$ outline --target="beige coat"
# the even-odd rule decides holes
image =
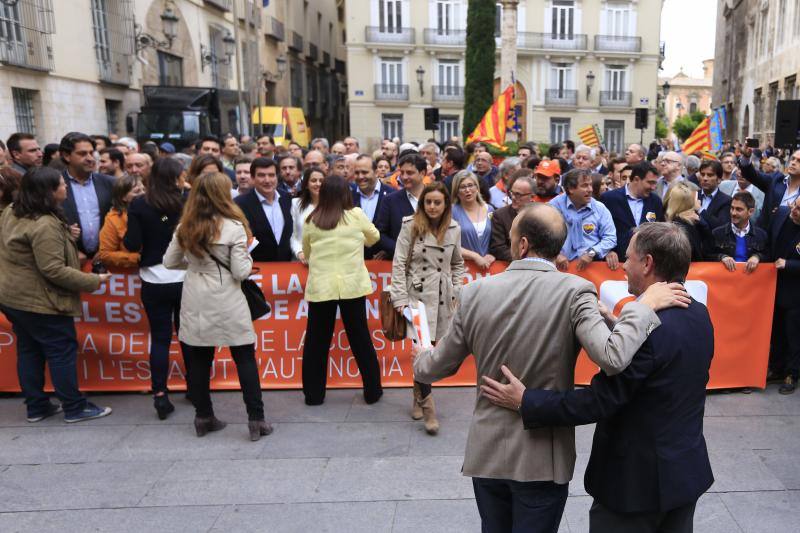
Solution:
[[[76,246],[65,223],[51,215],[40,216],[36,219],[18,218],[14,215],[12,207],[6,207],[0,217],[0,303],[14,309],[42,314],[81,316],[80,292],[93,292],[99,288],[100,280],[99,275],[81,272]]]
[[[183,251],[174,235],[162,261],[167,268],[187,270],[182,293],[179,339],[190,346],[234,346],[252,344],[256,339],[248,306],[241,288],[241,281],[248,278],[252,269],[253,262],[247,249],[247,237],[243,224],[226,218],[222,225],[219,238],[209,247],[215,257],[230,267],[231,272],[220,266],[206,254],[199,258]]]
[[[425,305],[432,340],[437,340],[443,337],[449,327],[465,274],[465,267],[461,252],[461,233],[460,226],[452,220],[441,245],[431,233],[415,237],[413,245],[413,253],[407,273],[404,267],[412,244],[413,215],[403,218],[403,224],[397,239],[392,271],[391,298],[393,306],[415,304],[420,301]]]
[[[600,315],[594,285],[580,277],[560,272],[546,263],[525,260],[512,262],[504,273],[478,280],[465,286],[450,329],[434,348],[422,353],[414,363],[414,378],[427,384],[454,374],[469,353],[474,354],[478,380],[484,375],[505,382],[499,366],[505,364],[527,387],[564,391],[573,389],[575,364],[581,345],[585,348],[591,359],[609,373],[617,373],[627,367],[637,350],[660,321],[650,308],[637,302],[627,303],[611,333]],[[526,431],[518,412],[495,406],[478,393],[466,446],[463,472],[466,476],[524,481],[554,481],[563,485],[572,478],[576,456],[573,427],[551,427]]]

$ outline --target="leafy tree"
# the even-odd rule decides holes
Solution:
[[[668,130],[664,121],[660,117],[656,117],[656,137],[660,139],[666,138],[668,134]]]
[[[493,102],[493,89],[495,62],[495,51],[496,47],[494,34],[495,22],[495,0],[469,0],[467,19],[465,74],[466,80],[464,99],[464,114],[462,131],[464,138],[471,134]]]
[[[705,117],[705,113],[698,111],[693,113],[681,116],[673,122],[673,131],[678,137],[682,141],[687,139]]]

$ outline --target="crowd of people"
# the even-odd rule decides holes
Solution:
[[[217,273],[220,286],[236,287],[250,259],[255,262],[298,261],[310,268],[306,299],[312,303],[308,326],[318,341],[305,344],[305,361],[318,361],[316,370],[304,369],[306,401],[314,405],[323,401],[326,342],[338,306],[353,337],[363,334],[357,306],[369,292],[363,277],[363,259],[393,260],[392,298],[397,308],[424,302],[433,341],[446,333],[463,279],[465,259],[484,271],[496,261],[512,261],[510,229],[516,216],[530,203],[547,203],[560,212],[567,226],[566,239],[554,262],[560,271],[604,261],[612,271],[621,267],[634,229],[648,222],[668,221],[681,227],[691,242],[692,261],[717,261],[727,270],[753,272],[761,262],[772,261],[779,271],[770,377],[781,378],[781,393],[793,393],[800,370],[800,343],[791,325],[798,313],[796,293],[800,267],[798,252],[800,153],[758,152],[737,143],[716,159],[702,154],[687,155],[657,146],[630,145],[620,155],[568,141],[550,146],[544,154],[535,143],[521,143],[516,154],[494,157],[483,143],[407,143],[386,139],[376,151],[365,151],[354,136],[332,143],[317,137],[305,148],[293,142],[277,147],[271,137],[205,137],[180,152],[170,142],[138,144],[135,140],[72,132],[42,150],[34,136],[23,132],[11,135],[0,151],[1,205],[13,205],[3,219],[0,259],[4,267],[31,277],[31,264],[39,265],[40,302],[20,303],[13,275],[5,277],[0,303],[22,338],[27,313],[67,316],[77,313],[78,291],[94,290],[110,270],[137,268],[142,281],[141,297],[153,337],[150,358],[155,410],[162,419],[175,409],[168,398],[167,375],[169,347],[174,331],[178,332],[191,395],[194,381],[200,393],[198,417],[204,420],[214,417],[203,389],[212,338],[183,331],[201,299],[186,297],[213,290],[185,281],[192,272]],[[37,377],[23,380],[32,370],[19,365],[31,420],[52,413],[57,407],[43,400]],[[415,383],[413,417],[423,418],[430,434],[438,427],[429,387]],[[365,338],[356,359],[363,365],[367,402],[380,398],[379,377],[373,376],[371,340]],[[214,343],[233,346],[246,375],[252,357],[251,327],[237,335],[220,335]],[[175,245],[188,216],[200,218],[202,248]],[[43,250],[56,243],[67,251],[74,242],[76,255],[61,254],[59,268],[43,269]],[[42,342],[33,331],[30,343],[20,342],[20,352],[39,365]],[[67,415],[96,416],[109,411],[76,401]],[[245,395],[250,417],[259,421],[260,412],[250,391]],[[75,397],[75,382],[56,388],[66,399]],[[41,231],[48,236],[42,241],[26,241],[26,252],[15,239],[33,239]],[[46,215],[49,223],[25,230],[25,225]],[[228,187],[224,204],[212,184]],[[63,338],[58,345],[74,344],[74,329]],[[220,324],[215,317],[202,317],[201,324]],[[188,257],[206,259],[180,262],[180,250]],[[37,261],[25,263],[17,254],[28,254]],[[224,176],[227,181],[203,179],[209,175]],[[211,261],[211,252],[228,270]]]

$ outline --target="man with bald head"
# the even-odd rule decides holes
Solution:
[[[629,145],[625,152],[625,158],[626,162],[630,167],[640,162],[645,160],[646,153],[643,147],[639,144],[634,143],[634,144]]]
[[[658,179],[655,193],[664,200],[668,190],[676,183],[680,181],[685,181],[695,191],[700,189],[691,182],[687,180],[682,174],[683,168],[683,159],[679,153],[672,151],[660,152],[662,162],[661,167],[662,176]]]
[[[308,168],[312,166],[316,166],[320,168],[327,177],[329,170],[329,165],[327,159],[322,152],[316,149],[313,149],[308,151],[303,161],[303,168]]]
[[[590,358],[609,374],[617,374],[627,367],[637,350],[660,322],[654,311],[660,304],[673,302],[685,294],[674,287],[661,286],[624,307],[611,332],[600,314],[595,286],[586,280],[557,270],[554,263],[567,237],[567,229],[561,214],[548,204],[529,204],[520,211],[511,227],[511,253],[514,260],[505,272],[477,280],[463,287],[449,331],[433,348],[423,351],[415,349],[414,377],[424,383],[432,383],[455,373],[469,354],[473,354],[478,376],[487,376],[497,380],[502,378],[501,365],[505,365],[528,387],[571,391],[574,381],[574,368],[581,345],[585,348]],[[462,472],[472,479],[483,531],[557,531],[575,464],[574,428],[568,427],[526,431],[518,413],[492,404],[484,396],[478,396],[467,440]]]

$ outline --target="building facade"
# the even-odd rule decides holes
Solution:
[[[714,59],[703,61],[704,78],[691,78],[681,70],[675,76],[659,78],[660,92],[664,93],[665,83],[667,88],[664,111],[668,128],[677,118],[698,111],[709,114],[712,108],[712,86],[714,66]]]
[[[591,124],[598,125],[609,148],[618,152],[624,144],[640,140],[640,131],[635,128],[634,111],[637,107],[649,108],[650,120],[643,139],[654,137],[657,77],[662,51],[659,40],[662,0],[519,0],[517,23],[517,101],[522,129],[520,139],[551,143],[576,138],[578,129]],[[360,66],[349,71],[348,81],[351,133],[374,146],[383,138],[392,137],[420,141],[434,134],[424,130],[424,107],[439,107],[440,129],[435,135],[438,141],[461,135],[464,87],[467,0],[347,0],[347,64]],[[496,25],[496,71],[495,92],[499,89],[500,51],[499,31],[503,6],[498,1]]]
[[[344,8],[334,0],[271,0],[266,7],[261,0],[21,0],[0,3],[0,139],[16,131],[31,131],[42,143],[57,142],[65,132],[76,130],[94,133],[130,134],[128,117],[136,114],[141,105],[142,86],[149,85],[212,87],[241,91],[243,103],[243,131],[250,131],[250,111],[256,104],[303,107],[313,133],[341,134],[346,130],[345,91]]]
[[[763,144],[772,144],[774,137],[777,101],[800,98],[797,81],[800,70],[800,3],[793,0],[718,0],[713,100],[716,106],[725,105],[727,112],[728,122],[725,137],[730,140],[742,140],[747,137],[757,137]]]

